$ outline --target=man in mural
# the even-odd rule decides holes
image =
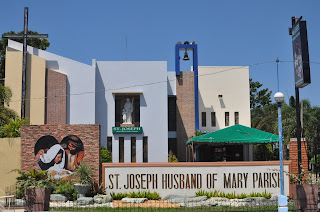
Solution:
[[[80,163],[83,159],[84,155],[84,147],[82,141],[77,136],[73,135],[68,135],[70,136],[66,136],[61,142],[61,145],[64,149],[66,155],[65,162],[65,168],[71,171],[73,171]]]

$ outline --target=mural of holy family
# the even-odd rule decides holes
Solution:
[[[69,135],[63,138],[59,144],[58,140],[56,138],[50,135],[46,135],[39,138],[35,145],[34,150],[35,158],[41,170],[46,170],[50,177],[54,179],[58,179],[62,178],[65,179],[72,178],[73,172],[83,159],[84,155],[84,146],[82,142],[78,136],[74,135]]]

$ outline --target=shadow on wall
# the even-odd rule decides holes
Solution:
[[[95,113],[95,117],[96,123],[101,125],[101,129],[108,129],[108,124],[107,120],[108,116],[108,104],[106,100],[106,89],[103,82],[100,71],[99,72],[98,67],[96,67],[95,73],[96,73],[95,77],[96,81],[96,85],[95,102],[96,108]],[[107,130],[101,130],[101,146],[107,146]]]
[[[199,125],[201,128],[202,126],[201,112],[205,112],[207,113],[206,116],[207,116],[206,121],[207,119],[206,127],[211,129],[207,131],[212,131],[212,129],[212,128],[219,129],[220,129],[219,120],[218,122],[217,115],[219,114],[215,114],[215,123],[216,123],[215,127],[212,127],[211,125],[211,112],[215,112],[218,110],[214,110],[213,106],[211,104],[211,107],[205,107],[204,104],[203,99],[200,92],[199,93]],[[222,102],[224,106],[223,99],[222,101]],[[220,103],[221,105],[221,100]],[[202,110],[204,111],[201,111]]]
[[[67,112],[66,117],[66,123],[69,124],[70,124],[70,85],[68,77],[67,78],[67,93],[66,91],[67,95],[67,99],[66,102],[67,100],[66,107],[67,105],[66,112]]]
[[[180,163],[181,162],[185,162],[186,160],[186,143],[188,139],[187,133],[184,125],[182,119],[181,114],[178,107],[177,106],[176,114],[177,112],[177,116],[176,125],[177,125],[176,129],[177,135],[176,133],[177,141],[177,157]]]
[[[221,97],[219,100],[221,108],[226,108],[224,101]]]
[[[59,65],[57,61],[55,60],[47,60],[46,63],[46,68],[52,70],[59,70]]]

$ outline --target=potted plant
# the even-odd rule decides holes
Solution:
[[[46,171],[42,171],[38,172],[34,169],[32,169],[27,172],[20,170],[16,170],[20,176],[17,177],[17,186],[20,187],[20,190],[24,190],[25,198],[26,198],[27,210],[30,211],[48,211],[49,209],[50,197],[52,187],[52,183],[49,178],[46,174]]]
[[[293,198],[295,201],[295,205],[297,210],[313,209],[317,209],[318,201],[318,194],[319,188],[318,183],[319,183],[317,179],[312,177],[312,174],[308,171],[306,172],[302,167],[301,172],[301,177],[298,175],[290,173],[286,173],[289,175],[290,183],[292,187]]]
[[[86,193],[88,193],[92,186],[94,173],[93,175],[93,169],[90,165],[84,164],[86,163],[81,162],[74,172],[75,176],[75,180],[76,184],[74,184],[74,188],[78,191],[78,198],[81,197],[85,197]]]

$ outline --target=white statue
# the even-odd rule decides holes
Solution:
[[[133,98],[131,103],[129,98],[127,98],[126,101],[125,105],[124,103],[124,108],[122,113],[123,117],[123,124],[132,124],[132,117],[133,107],[133,103],[134,99]]]
[[[122,114],[123,123],[125,123],[127,118],[126,119],[127,115],[126,117],[126,113],[125,109],[123,109]]]

